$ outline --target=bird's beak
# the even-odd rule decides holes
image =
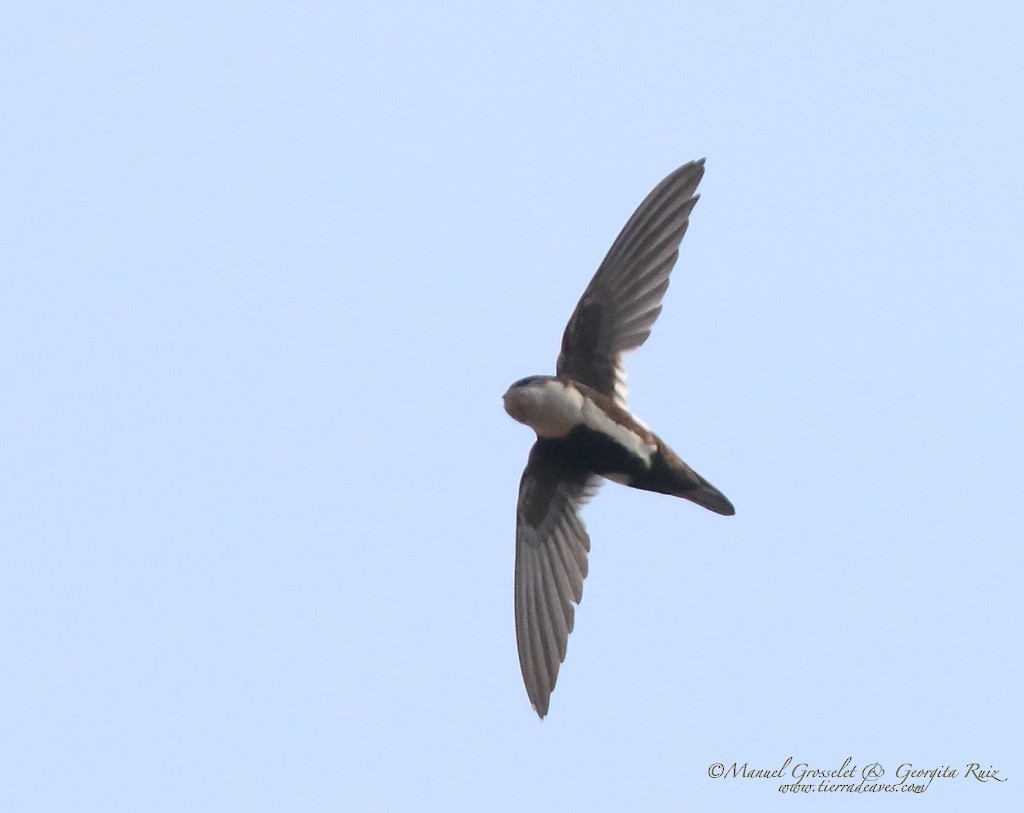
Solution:
[[[512,397],[511,388],[502,395],[503,404],[505,411],[516,420],[521,420],[517,415],[517,410],[515,410],[515,399]]]

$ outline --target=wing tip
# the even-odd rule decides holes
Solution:
[[[548,712],[548,702],[544,702],[543,704],[539,704],[531,700],[531,705],[533,709],[537,714],[542,723]]]

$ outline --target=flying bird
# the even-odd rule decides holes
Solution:
[[[644,423],[629,411],[622,356],[644,344],[661,310],[662,302],[704,171],[704,159],[680,166],[651,191],[621,231],[580,299],[564,331],[554,376],[529,376],[513,383],[502,397],[507,414],[537,432],[521,481],[517,506],[514,607],[519,660],[528,697],[540,718],[545,717],[574,622],[574,603],[579,605],[588,568],[589,536],[579,512],[605,479],[635,488],[684,498],[721,515],[733,515],[734,507],[723,494],[692,469]]]

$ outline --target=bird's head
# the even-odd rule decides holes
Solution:
[[[544,397],[544,383],[553,379],[549,376],[529,376],[513,383],[503,395],[504,408],[511,417],[522,424],[531,425],[531,418],[537,411]]]

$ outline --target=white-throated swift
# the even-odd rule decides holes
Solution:
[[[537,437],[521,479],[517,507],[515,575],[515,621],[520,664],[529,699],[540,718],[545,717],[574,622],[574,603],[579,604],[588,567],[589,536],[578,512],[606,478],[639,489],[681,497],[722,515],[734,515],[734,507],[724,495],[693,470],[628,409],[622,355],[644,344],[660,311],[691,211],[700,196],[694,194],[704,172],[704,159],[688,163],[671,173],[646,197],[621,231],[583,294],[564,331],[555,376],[531,376],[515,382],[502,397],[509,416],[535,430]]]

